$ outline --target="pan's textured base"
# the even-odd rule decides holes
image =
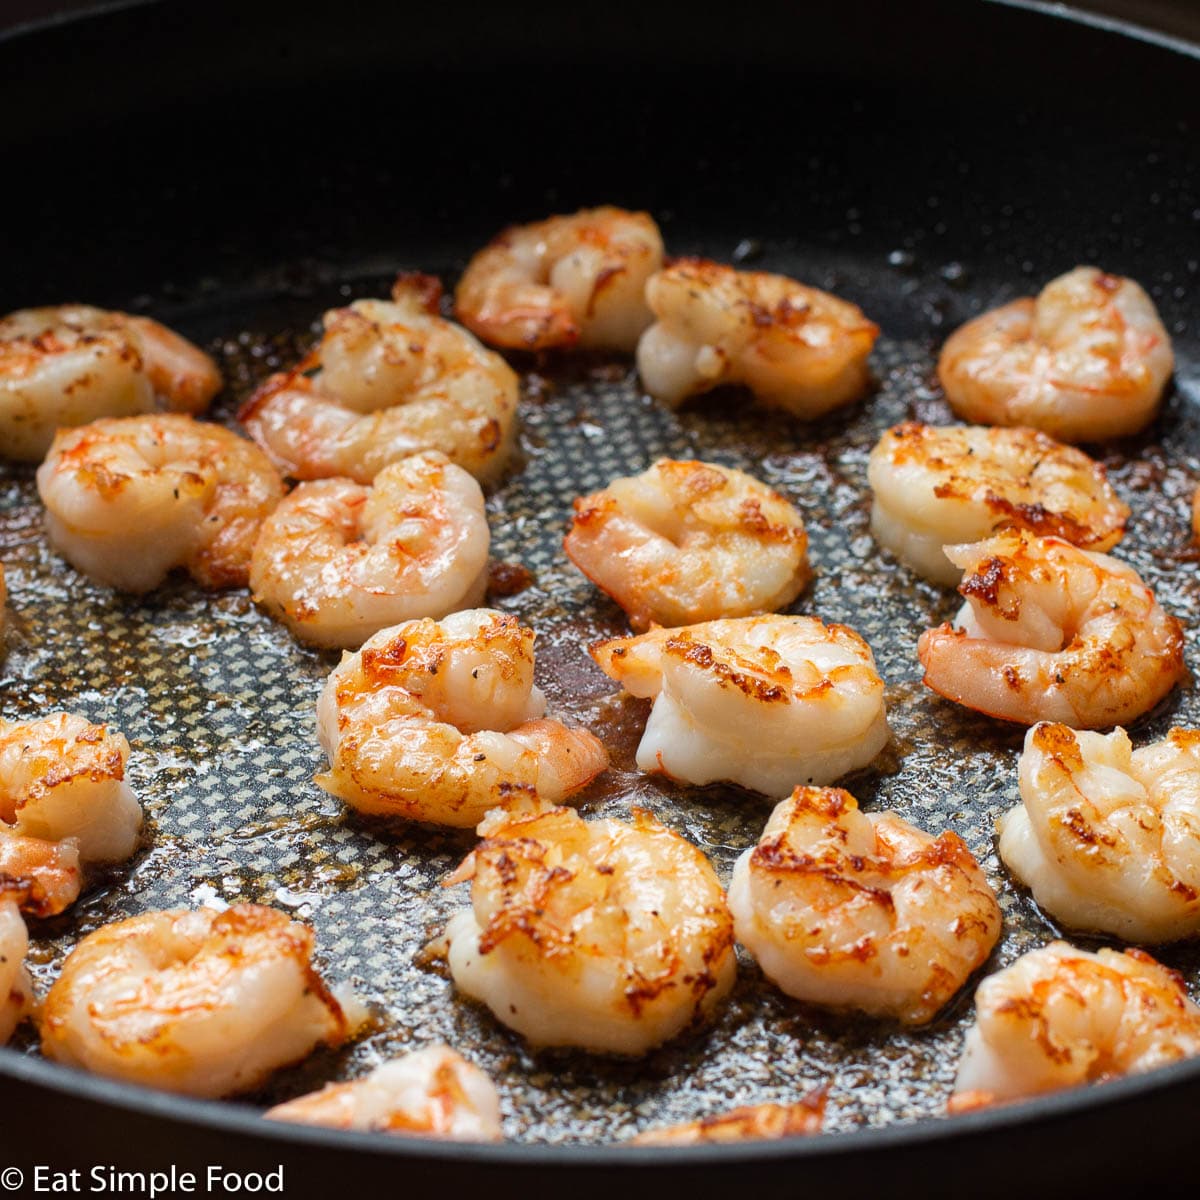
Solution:
[[[276,1101],[335,1077],[352,1078],[390,1054],[445,1039],[493,1075],[503,1093],[506,1135],[532,1141],[609,1141],[654,1124],[691,1119],[736,1104],[791,1100],[828,1082],[830,1129],[914,1120],[940,1113],[951,1085],[975,980],[940,1019],[921,1032],[811,1011],[780,995],[744,960],[738,986],[712,1026],[633,1063],[529,1050],[482,1009],[457,997],[445,973],[420,953],[467,898],[467,888],[440,885],[471,845],[471,837],[369,821],[346,810],[310,781],[323,762],[315,736],[314,701],[335,659],[300,647],[240,592],[207,595],[180,581],[139,602],[93,587],[57,558],[46,543],[31,472],[9,468],[0,473],[0,558],[8,573],[11,624],[7,657],[0,661],[0,713],[20,719],[62,706],[119,727],[134,747],[129,774],[150,816],[142,850],[130,865],[96,881],[70,914],[33,926],[33,969],[43,989],[79,936],[106,922],[152,908],[247,901],[278,905],[317,926],[322,965],[333,978],[351,977],[379,1016],[368,1035],[339,1054],[323,1054],[280,1076],[261,1101]],[[954,613],[958,597],[915,578],[876,547],[868,529],[867,455],[881,431],[901,419],[949,420],[933,379],[934,344],[883,340],[873,359],[879,390],[858,406],[811,426],[754,410],[739,391],[717,392],[674,415],[644,396],[627,362],[523,362],[522,459],[488,498],[495,560],[527,566],[532,585],[492,600],[538,629],[537,676],[554,710],[591,725],[613,751],[614,765],[582,798],[587,815],[623,815],[637,802],[703,848],[726,881],[734,859],[760,833],[770,802],[730,788],[683,789],[637,775],[632,759],[648,705],[619,697],[583,651],[588,641],[625,632],[624,616],[565,560],[560,544],[573,498],[665,456],[704,458],[748,470],[792,498],[807,520],[816,578],[793,610],[852,625],[870,642],[885,680],[894,740],[875,765],[847,782],[866,810],[886,805],[928,830],[955,829],[978,856],[1001,897],[1006,926],[989,971],[1058,933],[997,863],[993,821],[1017,800],[1015,766],[1023,731],[957,709],[924,689],[914,651],[918,633]],[[1196,664],[1200,585],[1189,525],[1200,433],[1195,412],[1174,399],[1149,434],[1106,455],[1113,480],[1135,513],[1119,551],[1188,625],[1188,660]],[[230,387],[218,410],[226,420],[257,381],[296,354],[311,334],[233,333],[239,318],[226,312],[206,319]],[[1200,700],[1186,687],[1135,730],[1136,741],[1160,735],[1173,723],[1200,724]],[[1175,946],[1159,956],[1200,983],[1200,951]],[[281,325],[296,318],[292,307],[273,312]],[[28,1031],[17,1044],[36,1050]],[[259,308],[253,326],[269,328]]]

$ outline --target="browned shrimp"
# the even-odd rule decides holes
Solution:
[[[343,476],[366,486],[385,466],[426,450],[437,451],[481,480],[493,478],[503,469],[515,442],[518,378],[499,355],[485,348],[470,333],[439,315],[440,282],[430,276],[402,275],[394,285],[391,300],[365,299],[324,314],[324,336],[316,349],[290,372],[273,375],[243,405],[238,418],[281,470],[301,481]]]
[[[1089,729],[1109,728],[1149,711],[1185,677],[1182,629],[1178,620],[1164,611],[1151,590],[1131,568],[1108,556],[1084,551],[1061,540],[1011,531],[973,545],[946,547],[949,559],[966,572],[959,590],[967,600],[954,621],[921,634],[917,653],[925,670],[925,684],[946,698],[997,718],[1028,724],[1043,720]]]
[[[673,626],[775,611],[788,605],[808,583],[807,535],[800,513],[783,497],[744,472],[709,463],[661,459],[639,475],[614,480],[605,489],[574,501],[575,514],[563,548],[578,568],[626,610],[635,629],[646,629],[651,623]]]
[[[99,420],[79,428],[60,431],[37,475],[39,493],[47,509],[47,530],[52,544],[72,565],[101,584],[132,592],[145,592],[159,585],[173,568],[183,567],[203,586],[211,588],[246,586],[251,553],[261,523],[283,497],[283,481],[264,453],[251,442],[218,425],[174,413]]]
[[[446,930],[450,970],[459,989],[486,1004],[497,1018],[539,1046],[574,1046],[605,1053],[641,1055],[708,1017],[734,984],[733,925],[723,890],[709,861],[699,849],[637,808],[630,823],[609,818],[585,822],[571,809],[518,815],[496,809],[479,827],[483,839],[454,879],[472,878],[471,907],[453,917]]]
[[[638,343],[637,361],[642,380],[650,394],[673,406],[692,396],[725,384],[740,384],[749,388],[762,403],[810,420],[861,396],[870,381],[867,360],[879,330],[856,305],[781,275],[741,271],[702,259],[679,259],[649,280],[645,296],[657,319]]]
[[[152,412],[157,407],[193,413],[202,411],[221,387],[221,377],[214,362],[194,345],[152,319],[75,304],[20,310],[0,320],[0,457],[36,462],[45,455],[57,430],[84,424],[96,419]]]
[[[657,226],[649,215],[605,206],[506,229],[471,259],[456,292],[456,313],[465,325],[485,341],[504,348],[532,350],[574,346],[629,351],[652,318],[644,298],[646,280],[662,266],[663,246]]]
[[[383,1063],[361,1079],[348,1083],[338,1083],[272,1108],[264,1114],[268,1119],[349,1129],[381,1132],[402,1136],[477,1141],[496,1141],[501,1139],[499,1098],[490,1077],[446,1046],[432,1046]]]
[[[976,993],[976,1021],[968,1031],[949,1109],[956,1112],[1154,1068],[1200,1054],[1200,1009],[1189,999],[1181,977],[1138,949],[1121,953],[1105,948],[1093,954],[1059,941],[1026,954],[982,982]]]
[[[1058,536],[1086,550],[1107,551],[1122,538],[1130,512],[1107,480],[1104,467],[1080,451],[1033,429],[973,426],[937,427],[907,421],[884,434],[870,455],[868,475],[874,498],[870,528],[879,543],[921,574],[938,583],[955,585],[963,572],[947,558],[942,547],[978,541],[1006,528],[1026,529],[1041,536]]]
[[[983,424],[1032,426],[1064,441],[1097,441],[1134,434],[1153,419],[1174,365],[1170,339],[1149,296],[1136,282],[1090,267],[1079,267],[1049,282],[1036,298],[1023,298],[985,313],[964,325],[947,340],[938,364],[938,374],[951,407],[963,419]]]
[[[738,939],[754,954],[766,975],[788,994],[802,1000],[838,1008],[853,1008],[916,1025],[930,1021],[989,955],[999,935],[1002,912],[981,868],[959,836],[947,830],[935,838],[889,812],[862,813],[852,795],[834,788],[800,788],[776,807],[757,845],[744,853],[734,867],[729,896]]]
[[[273,909],[241,903],[219,913],[214,910],[151,912],[102,927],[86,936],[70,955],[46,998],[41,1017],[42,1047],[47,1057],[111,1077],[196,1096],[215,1097],[254,1089],[273,1071],[304,1058],[317,1044],[340,1045],[366,1017],[364,1008],[345,990],[331,991],[312,965],[314,931]]]
[[[823,1128],[826,1093],[823,1088],[796,1102],[788,1104],[767,1103],[741,1107],[686,1123],[647,1130],[632,1138],[628,1144],[639,1145],[689,1145],[781,1139],[818,1133]]]

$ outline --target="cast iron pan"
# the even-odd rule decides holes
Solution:
[[[133,5],[0,40],[4,244],[0,310],[72,299],[152,312],[213,349],[231,384],[215,411],[224,420],[265,372],[297,355],[323,307],[383,291],[397,268],[424,268],[451,282],[471,251],[503,224],[604,201],[651,210],[671,248],[788,272],[856,300],[885,330],[874,361],[879,388],[859,407],[810,428],[751,411],[737,394],[717,395],[674,417],[643,397],[628,362],[523,360],[522,461],[489,498],[494,556],[530,567],[533,586],[496,600],[539,628],[539,676],[556,708],[599,727],[614,751],[615,770],[586,795],[586,811],[621,813],[636,799],[701,844],[725,873],[768,809],[726,788],[684,795],[628,769],[644,708],[614,700],[579,645],[623,628],[621,615],[565,564],[557,547],[571,498],[662,454],[704,456],[749,469],[793,496],[809,524],[818,579],[797,610],[851,623],[872,641],[888,684],[894,747],[850,786],[862,800],[964,835],[1001,891],[1007,929],[990,970],[1055,932],[996,862],[991,820],[1010,803],[1019,732],[956,711],[922,690],[911,649],[919,629],[950,614],[953,597],[907,577],[866,536],[865,454],[881,429],[904,417],[947,418],[931,369],[941,338],[964,318],[1084,261],[1136,277],[1151,289],[1178,348],[1177,382],[1159,422],[1137,441],[1102,452],[1136,517],[1122,552],[1191,625],[1200,624],[1200,582],[1187,548],[1190,491],[1200,474],[1200,371],[1193,308],[1200,264],[1196,49],[1057,11],[983,3],[764,7],[667,19],[622,2],[587,11],[547,5],[308,13],[285,5]],[[764,985],[750,965],[714,1029],[633,1065],[533,1054],[413,960],[423,941],[464,898],[436,886],[470,841],[357,820],[313,790],[312,700],[332,660],[299,649],[239,594],[207,599],[182,582],[135,604],[87,585],[45,548],[28,470],[0,475],[0,542],[19,628],[0,670],[0,706],[9,717],[65,705],[125,728],[135,748],[133,775],[151,818],[147,846],[128,869],[95,882],[70,918],[34,930],[43,987],[79,933],[134,910],[215,899],[282,903],[316,925],[329,974],[350,976],[387,1017],[365,1043],[284,1073],[256,1103],[363,1070],[384,1054],[447,1037],[498,1076],[515,1145],[452,1147],[267,1125],[245,1104],[203,1104],[125,1087],[43,1063],[26,1037],[1,1054],[3,1166],[284,1169],[287,1195],[327,1193],[331,1187],[486,1188],[495,1195],[559,1183],[583,1195],[675,1189],[709,1195],[748,1185],[1008,1196],[1018,1189],[1068,1194],[1175,1179],[1200,1107],[1200,1063],[962,1119],[940,1121],[971,993],[919,1035],[800,1010]],[[647,1125],[738,1102],[788,1098],[828,1082],[831,1133],[790,1143],[664,1151],[603,1145]],[[1200,720],[1200,700],[1187,688],[1137,730],[1139,737]],[[1197,987],[1200,955],[1186,946],[1161,952]]]

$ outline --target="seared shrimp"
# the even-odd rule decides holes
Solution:
[[[766,976],[792,997],[819,1005],[853,1009],[915,1025],[930,1022],[990,954],[1001,928],[1001,910],[981,868],[959,836],[947,830],[935,838],[889,812],[861,813],[854,797],[839,788],[800,788],[776,807],[757,845],[744,853],[734,867],[729,897],[737,938],[756,957]]]
[[[580,789],[608,767],[604,745],[591,733],[545,717],[546,699],[533,682],[533,631],[511,617],[486,608],[456,612],[439,623],[426,618],[383,630],[368,641],[357,654],[345,656],[329,678],[318,704],[319,736],[331,767],[315,782],[360,811],[455,827],[473,828],[488,810],[523,796],[553,806]]]
[[[1022,803],[1000,819],[1000,856],[1015,875],[1030,888],[1041,907],[1066,926],[1115,934],[1129,942],[1166,942],[1200,933],[1200,731],[1173,729],[1167,737],[1135,752],[1122,728],[1109,735],[1075,731],[1063,725],[1043,723],[1029,729],[1017,771]]]
[[[1025,724],[1054,720],[1077,728],[1104,728],[1128,721],[1154,707],[1185,675],[1181,624],[1165,612],[1134,570],[1108,556],[1082,551],[1061,540],[1012,531],[974,545],[946,547],[947,557],[966,572],[958,590],[967,600],[956,617],[957,629],[948,623],[922,633],[917,646],[926,685],[946,698],[989,715]]]
[[[221,377],[214,362],[194,345],[152,319],[77,305],[20,310],[0,320],[0,456],[34,462],[43,459],[58,429],[85,424],[95,419],[151,412],[158,406],[174,411],[201,412],[221,387]]]
[[[876,540],[917,572],[939,584],[958,584],[962,573],[944,554],[943,545],[978,541],[1004,528],[1026,529],[1041,536],[1057,536],[1087,550],[1106,551],[1122,538],[1130,511],[1108,483],[1103,465],[1033,429],[968,426],[939,428],[910,421],[886,432],[871,453],[867,474],[874,494],[871,527]]]
[[[272,1108],[264,1114],[268,1119],[398,1135],[472,1141],[501,1141],[499,1098],[494,1085],[486,1074],[446,1046],[432,1046],[383,1063],[357,1082],[335,1084]]]
[[[17,903],[25,890],[20,882],[0,876],[0,1045],[6,1044],[18,1024],[32,1013],[34,1005],[34,993],[31,978],[24,964],[28,946],[28,933]]]
[[[142,820],[141,807],[124,777],[129,748],[125,736],[102,725],[93,725],[80,716],[60,712],[29,722],[0,721],[0,829],[26,836],[54,841],[75,840],[80,858],[88,862],[114,862],[129,858],[135,847]]]
[[[870,762],[889,740],[882,685],[868,644],[848,627],[801,616],[767,616],[709,622],[673,630],[655,629],[636,637],[612,639],[593,646],[590,653],[604,671],[634,696],[655,698],[635,761],[644,772],[660,772],[676,780],[696,784],[726,781],[773,796],[785,796],[800,782],[826,783]]]
[[[1079,267],[1047,284],[1036,299],[1026,297],[982,314],[959,329],[945,342],[937,372],[951,407],[962,419],[983,424],[1031,426],[1067,442],[1105,440],[1137,433],[1153,419],[1174,366],[1170,339],[1149,296],[1136,282],[1089,267]]]
[[[821,1132],[827,1093],[822,1089],[796,1102],[787,1104],[769,1103],[738,1107],[726,1112],[675,1125],[646,1130],[629,1140],[630,1145],[687,1145],[732,1143],[761,1140],[776,1140]]]
[[[381,629],[409,619],[441,616],[482,603],[486,588],[490,537],[481,489],[473,477],[437,452],[429,451],[386,466],[368,487],[346,480],[324,480],[300,484],[265,520],[253,550],[249,580],[256,600],[305,642],[324,647],[355,648]]]
[[[644,297],[646,280],[662,266],[663,248],[660,232],[649,214],[605,206],[506,229],[471,259],[458,286],[455,299],[456,316],[485,342],[504,348],[532,350],[574,346],[632,352],[640,334],[653,319]]]
[[[975,993],[976,1019],[967,1034],[949,1109],[961,1111],[1132,1073],[1141,1073],[1200,1053],[1200,1008],[1189,1000],[1181,977],[1140,950],[1086,952],[1059,941],[1021,956],[1007,968],[986,978]]]
[[[332,993],[310,962],[315,938],[311,929],[270,908],[240,903],[221,913],[211,910],[152,912],[107,925],[86,936],[70,954],[44,1002],[41,1018],[42,1051],[54,1060],[114,1078],[201,1097],[217,1097],[253,1089],[277,1069],[305,1058],[317,1044],[341,1045],[365,1019],[365,1009],[348,993]]]
[[[470,333],[439,316],[440,283],[431,277],[412,275],[398,278],[391,301],[362,300],[324,314],[324,335],[317,349],[290,372],[271,376],[242,407],[238,419],[284,472],[300,481],[342,476],[367,485],[387,465],[428,449],[438,451],[483,481],[499,474],[515,441],[518,378],[500,356],[484,348]]]
[[[72,565],[99,583],[133,593],[147,592],[161,583],[173,568],[184,568],[205,588],[246,586],[251,551],[262,520],[281,500],[284,488],[277,470],[254,444],[224,428],[182,415],[152,415],[99,421],[59,433],[37,475],[38,490],[47,509],[47,530],[52,544]]]
[[[626,610],[634,629],[644,629],[652,623],[673,626],[773,611],[788,605],[808,583],[807,536],[801,516],[788,501],[746,473],[713,464],[662,459],[640,475],[616,479],[606,489],[574,501],[575,514],[563,548],[579,569]]]
[[[9,879],[13,891],[19,892],[19,905],[22,910],[38,917],[52,916],[62,912],[78,899],[82,880],[79,846],[75,839],[50,840],[11,833],[6,825],[0,824],[0,879]]]
[[[80,885],[79,852],[73,840],[57,843],[12,834],[0,823],[0,1046],[7,1042],[17,1025],[35,1010],[35,997],[32,981],[24,964],[28,946],[28,935],[21,911],[43,918],[60,913],[77,899]]]
[[[639,339],[636,363],[648,393],[675,407],[690,396],[727,384],[744,384],[763,404],[805,419],[816,418],[863,395],[870,379],[867,361],[879,329],[853,304],[783,276],[741,271],[700,259],[680,259],[648,280],[645,296],[657,320]]]
[[[538,1046],[572,1046],[603,1053],[638,1056],[707,1018],[732,987],[735,971],[732,922],[723,890],[710,863],[697,848],[637,808],[630,824],[610,818],[588,822],[567,808],[532,814],[491,813],[478,829],[483,839],[451,882],[472,879],[472,907],[452,917],[446,931],[450,971],[459,990],[483,1003],[504,1023]]]

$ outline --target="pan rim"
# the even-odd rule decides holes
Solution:
[[[687,1146],[633,1146],[621,1143],[457,1142],[391,1136],[266,1120],[259,1110],[237,1100],[203,1100],[98,1076],[0,1045],[0,1079],[37,1086],[52,1092],[130,1113],[214,1131],[251,1136],[265,1149],[298,1145],[427,1162],[491,1167],[634,1168],[654,1165],[707,1166],[838,1158],[848,1153],[867,1154],[928,1146],[1011,1128],[1062,1121],[1136,1101],[1140,1097],[1200,1082],[1200,1057],[1096,1085],[1083,1085],[953,1117],[924,1117],[886,1125],[786,1139]],[[1200,62],[1200,43],[1121,17],[1086,10],[1055,0],[984,0],[991,5],[1081,26],[1118,38],[1130,39]],[[98,0],[89,7],[25,21],[0,31],[0,44],[124,12],[161,6],[164,0]]]
[[[1042,17],[1082,26],[1115,36],[1128,38],[1191,58],[1200,60],[1200,42],[1192,41],[1186,36],[1139,23],[1134,19],[1083,9],[1062,0],[981,0],[989,5],[1031,13]],[[162,6],[165,0],[94,0],[89,6],[22,21],[0,31],[0,45],[36,33],[63,28],[94,19],[132,10]]]
[[[1138,1097],[1200,1081],[1200,1058],[1181,1061],[1145,1073],[1062,1090],[950,1117],[926,1117],[894,1124],[776,1140],[669,1146],[637,1146],[620,1143],[464,1142],[404,1137],[269,1120],[257,1109],[235,1100],[198,1099],[112,1079],[0,1047],[0,1075],[65,1095],[152,1118],[172,1120],[218,1132],[252,1135],[266,1147],[294,1145],[424,1160],[432,1164],[457,1162],[474,1166],[631,1167],[659,1164],[705,1166],[754,1162],[839,1158],[846,1153],[867,1154],[914,1148],[1006,1129],[1066,1120],[1087,1113],[1136,1101]]]

